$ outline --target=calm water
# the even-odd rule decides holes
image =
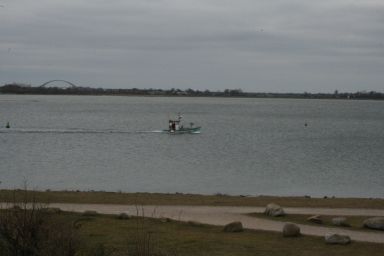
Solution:
[[[26,179],[30,187],[41,189],[67,189],[121,191],[171,192],[211,194],[218,193],[252,195],[266,194],[273,195],[288,195],[384,197],[384,101],[350,101],[318,100],[192,98],[111,97],[77,96],[24,96],[0,95],[0,123],[3,128],[8,120],[13,125],[11,129],[0,128],[0,188],[20,187]],[[203,127],[201,135],[170,135],[158,132],[166,127],[169,114],[182,112],[187,122],[191,121]]]

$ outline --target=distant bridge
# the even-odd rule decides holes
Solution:
[[[77,88],[78,86],[68,81],[64,80],[51,80],[49,81],[44,83],[39,86],[40,87],[45,87],[49,84],[56,82],[63,82],[67,84],[72,88]]]

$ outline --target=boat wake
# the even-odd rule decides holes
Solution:
[[[17,134],[21,134],[19,133],[26,134],[80,134],[125,134],[146,133],[162,133],[164,132],[161,130],[145,131],[130,131],[122,130],[102,129],[98,130],[94,129],[42,129],[38,128],[34,129],[22,128],[14,128],[10,129],[1,128],[0,133]]]
[[[136,133],[166,133],[166,131],[162,130],[155,130],[151,131],[136,131]]]

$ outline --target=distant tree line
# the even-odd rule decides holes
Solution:
[[[261,98],[294,98],[317,99],[384,99],[384,93],[372,91],[360,91],[352,93],[334,91],[333,93],[310,93],[306,92],[302,93],[279,93],[257,92],[244,92],[240,89],[226,89],[223,91],[198,90],[190,89],[184,90],[172,88],[173,89],[141,89],[137,88],[125,89],[110,89],[72,86],[64,88],[56,87],[33,86],[19,83],[13,83],[11,84],[6,84],[0,87],[0,93],[5,94],[28,94],[51,95],[115,95],[138,96],[172,96],[195,97],[238,97]]]

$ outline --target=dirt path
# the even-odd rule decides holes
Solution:
[[[263,212],[265,208],[259,207],[226,207],[204,206],[141,206],[139,207],[127,205],[113,205],[91,204],[63,204],[50,204],[51,207],[57,207],[67,211],[82,212],[86,210],[94,210],[100,213],[109,214],[118,214],[124,212],[133,215],[144,215],[149,217],[162,218],[169,218],[182,221],[195,221],[208,224],[217,225],[224,225],[234,221],[241,221],[244,227],[250,229],[273,231],[281,232],[284,223],[279,221],[275,221],[247,216],[243,214],[254,212]],[[363,241],[379,243],[384,243],[384,232],[375,232],[353,231],[345,229],[313,226],[300,224],[301,233],[308,235],[323,236],[328,233],[342,233],[350,236],[352,240],[359,241]],[[370,216],[384,216],[384,210],[366,209],[347,209],[339,208],[335,209],[327,208],[283,208],[287,213],[306,214],[336,215],[347,216],[359,215]]]

